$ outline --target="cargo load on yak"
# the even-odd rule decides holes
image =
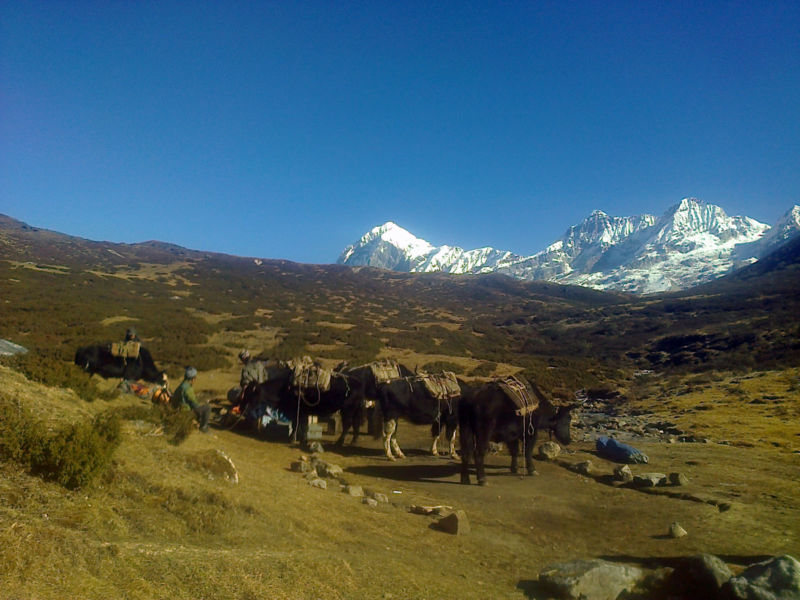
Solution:
[[[113,342],[111,345],[111,352],[112,356],[123,358],[125,360],[136,360],[139,356],[141,345],[141,343],[136,341],[128,341],[124,342]]]
[[[539,402],[538,398],[532,397],[530,390],[525,384],[513,376],[498,379],[497,383],[516,406],[516,414],[519,416],[525,416],[534,411],[538,408]]]
[[[399,365],[396,361],[389,359],[382,361],[377,361],[370,364],[370,366],[377,383],[382,383],[403,377],[402,376]]]
[[[439,374],[418,373],[430,395],[439,400],[449,400],[461,395],[461,389],[454,372],[444,371]]]
[[[293,370],[292,381],[292,386],[298,390],[305,390],[312,389],[322,392],[327,392],[330,388],[332,373],[332,369],[326,369],[313,362],[310,357],[305,356],[298,360],[290,361]]]

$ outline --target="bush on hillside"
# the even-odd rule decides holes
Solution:
[[[120,418],[109,413],[102,414],[91,420],[65,425],[52,432],[28,410],[22,407],[19,402],[1,402],[0,407],[0,458],[20,463],[33,474],[57,483],[69,489],[84,488],[106,467],[121,440]]]
[[[421,366],[420,371],[433,374],[440,373],[444,371],[449,371],[458,374],[462,374],[464,370],[462,366],[451,362],[443,361],[432,361]]]
[[[23,374],[30,380],[52,387],[69,388],[86,401],[92,401],[99,398],[107,399],[116,395],[116,391],[104,392],[100,391],[87,373],[74,364],[72,356],[65,356],[66,349],[31,349],[29,352],[2,359],[6,365]]]

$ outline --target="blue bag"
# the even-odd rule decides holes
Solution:
[[[629,445],[623,443],[606,436],[600,436],[596,441],[596,448],[598,453],[603,457],[616,462],[629,463],[648,463],[648,458],[645,454]]]

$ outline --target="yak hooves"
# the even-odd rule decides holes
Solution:
[[[464,476],[462,474],[461,478],[460,483],[466,485],[470,485],[471,481],[470,482],[470,478],[468,475]]]
[[[488,483],[486,479],[485,478],[483,479],[478,479],[478,485],[481,486],[486,486]]]

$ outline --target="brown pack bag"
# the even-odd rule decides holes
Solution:
[[[384,361],[370,363],[370,366],[374,376],[375,376],[376,382],[381,383],[387,382],[401,377],[398,362],[391,360],[386,360]]]
[[[121,357],[126,360],[134,360],[138,358],[141,346],[141,342],[129,341],[127,342],[115,342],[111,344],[111,355],[117,357]]]
[[[323,368],[321,366],[304,362],[299,362],[301,363],[294,365],[292,383],[295,388],[303,390],[314,389],[323,392],[329,391],[332,374],[332,370]]]
[[[435,398],[441,400],[448,400],[457,397],[461,395],[461,389],[458,383],[455,373],[444,371],[440,374],[435,374],[421,373],[418,375],[423,382],[429,393]]]

